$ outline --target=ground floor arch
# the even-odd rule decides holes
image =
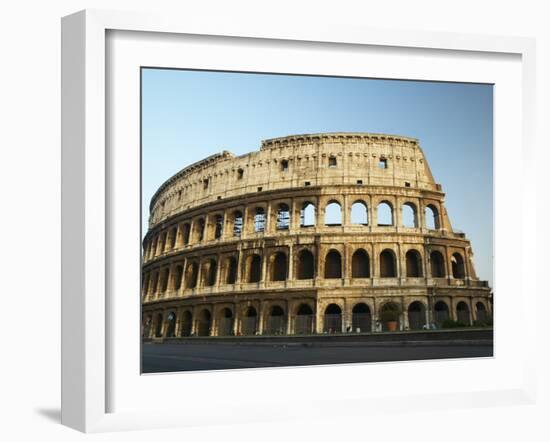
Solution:
[[[226,307],[219,312],[217,323],[217,336],[228,336],[233,335],[234,317],[233,312],[230,308]]]
[[[342,332],[342,310],[340,306],[334,303],[327,306],[324,312],[323,331],[330,334],[334,333],[338,333]]]
[[[441,328],[444,323],[450,319],[449,308],[446,302],[442,301],[437,301],[434,306],[434,322],[437,328]]]
[[[241,335],[255,335],[257,332],[258,323],[257,318],[258,320],[258,314],[256,308],[252,306],[247,307],[241,320]]]
[[[352,310],[352,331],[359,333],[372,332],[372,316],[371,311],[369,307],[366,303],[356,303]]]
[[[212,324],[212,315],[208,309],[203,309],[199,314],[197,319],[196,330],[198,336],[210,336],[211,332]]]
[[[270,308],[267,319],[266,330],[266,334],[279,335],[286,334],[286,316],[283,308],[279,305],[275,305]]]
[[[470,311],[469,307],[467,303],[463,301],[461,301],[457,304],[456,309],[456,315],[457,321],[462,323],[465,325],[470,325]]]
[[[294,334],[309,334],[313,333],[314,329],[314,312],[310,305],[305,303],[303,303],[298,306],[296,313],[294,317]]]
[[[426,324],[426,311],[425,307],[423,303],[418,301],[413,301],[408,307],[407,311],[408,317],[409,329],[414,330],[421,330],[425,328]]]

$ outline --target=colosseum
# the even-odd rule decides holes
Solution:
[[[433,328],[454,321],[468,325],[487,324],[492,314],[489,285],[476,276],[471,245],[464,233],[453,230],[445,208],[442,187],[436,183],[417,139],[400,136],[364,133],[326,133],[283,137],[263,141],[259,150],[239,156],[223,151],[186,167],[163,183],[152,198],[150,205],[149,229],[143,241],[142,290],[142,334],[145,339],[202,336],[356,333]]]

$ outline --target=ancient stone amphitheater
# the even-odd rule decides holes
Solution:
[[[161,186],[151,200],[149,229],[143,241],[142,292],[143,334],[144,338],[270,334],[348,333],[419,329],[441,325],[449,319],[467,324],[486,323],[491,317],[490,287],[476,276],[470,242],[463,233],[453,231],[445,208],[442,187],[436,183],[417,139],[399,136],[364,133],[326,133],[290,136],[263,141],[260,150],[240,156],[224,151],[184,168]]]

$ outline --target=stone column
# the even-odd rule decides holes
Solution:
[[[265,310],[266,306],[265,307],[265,302],[261,301],[259,305],[257,331],[259,335],[263,334],[264,324],[264,317],[266,314]]]
[[[261,256],[262,258],[261,277],[260,281],[264,286],[267,282],[266,276],[267,270],[267,261],[269,257],[265,251],[265,249],[264,248]]]
[[[287,281],[290,281],[296,279],[294,273],[294,259],[293,248],[293,244],[290,244],[288,248],[288,256],[287,260],[288,268]]]
[[[350,223],[350,216],[349,209],[348,196],[346,193],[343,198],[342,205],[342,209],[341,207],[342,212],[341,216],[342,222],[342,226],[348,226]]]

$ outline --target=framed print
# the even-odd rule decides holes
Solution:
[[[531,339],[537,326],[527,312],[536,304],[534,282],[525,276],[526,258],[534,248],[527,221],[533,217],[533,193],[509,180],[533,160],[534,48],[530,39],[356,29],[278,26],[260,28],[249,22],[224,24],[102,11],[85,11],[63,18],[63,337],[62,423],[86,432],[322,416],[395,412],[413,407],[440,409],[532,402],[535,384]],[[522,239],[511,243],[507,238],[514,227]]]

